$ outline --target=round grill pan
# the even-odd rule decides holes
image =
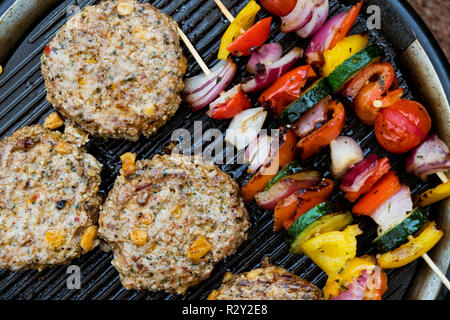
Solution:
[[[251,227],[247,241],[238,249],[237,253],[218,264],[209,279],[188,291],[185,296],[145,291],[127,291],[121,285],[118,274],[111,264],[112,256],[97,249],[72,262],[81,268],[81,290],[68,290],[66,267],[56,267],[39,272],[34,270],[19,272],[0,271],[0,299],[204,299],[212,289],[217,288],[225,272],[239,273],[259,267],[263,257],[268,256],[273,264],[286,268],[320,287],[324,286],[327,276],[305,256],[290,255],[283,241],[283,236],[272,232],[272,215],[252,203],[247,206],[251,219]],[[40,69],[40,56],[46,44],[76,9],[96,3],[94,0],[17,0],[0,19],[0,62],[4,67],[4,72],[0,77],[0,140],[23,126],[42,122],[54,108],[45,100],[46,92]],[[407,88],[407,97],[416,99],[427,105],[433,117],[434,128],[446,142],[450,143],[449,120],[450,109],[448,105],[449,87],[448,63],[429,32],[411,8],[404,1],[367,0],[365,6],[376,4],[382,9],[382,29],[368,31],[373,39],[385,50],[386,60],[392,62],[399,76],[400,86]],[[111,188],[120,168],[120,155],[128,151],[135,152],[139,159],[150,158],[155,154],[164,152],[164,147],[170,143],[172,131],[177,128],[187,128],[194,137],[194,121],[202,121],[203,133],[210,128],[217,128],[224,132],[230,122],[210,120],[203,112],[191,113],[183,104],[177,114],[154,136],[135,143],[117,140],[92,139],[86,147],[103,165],[101,192],[105,197]],[[152,0],[152,4],[175,19],[194,44],[201,55],[210,66],[214,64],[221,37],[228,25],[213,1],[187,0]],[[389,289],[384,299],[435,299],[444,295],[439,282],[421,262],[417,261],[405,267],[388,271]],[[449,264],[448,243],[449,225],[448,220],[449,200],[438,206],[433,206],[429,212],[447,234],[431,254],[442,270],[447,270]],[[361,125],[358,119],[350,112],[342,135],[350,135],[358,140],[366,154],[374,152],[381,156],[388,155],[376,142],[372,130]],[[405,157],[389,155],[394,168],[400,171],[400,178],[411,187],[414,196],[438,183],[437,178],[425,183],[402,172]],[[365,233],[359,238],[358,255],[375,252],[370,243],[375,236],[375,224],[365,218],[356,218]],[[279,30],[279,18],[275,22],[269,42],[280,42],[286,52],[295,45],[305,47],[308,41],[299,39],[295,34],[282,34]],[[313,158],[309,165],[329,176],[330,152],[326,149]],[[219,166],[241,183],[248,179],[244,166],[228,163]],[[351,2],[330,0],[331,15],[348,8]],[[234,15],[245,5],[246,1],[225,0],[224,3]],[[202,72],[188,51],[184,48],[190,66],[187,77]],[[355,28],[356,32],[367,31],[363,14],[358,20]],[[277,123],[271,119],[266,122],[265,128],[277,128]],[[242,66],[234,82],[239,82],[245,72]],[[209,145],[209,141],[195,141],[194,145]],[[337,201],[343,195],[336,192],[332,200]],[[224,152],[231,151],[229,144]],[[402,74],[400,69],[409,73]]]

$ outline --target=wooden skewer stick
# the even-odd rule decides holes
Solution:
[[[448,178],[444,172],[439,172],[437,173],[436,173],[439,178],[440,178],[443,183],[447,183],[448,182]]]
[[[436,265],[428,255],[428,254],[425,253],[422,257],[425,261],[446,287],[450,290],[450,282],[442,272]],[[410,237],[409,235],[408,240],[410,240],[410,241],[414,239],[411,235]]]
[[[231,22],[235,21],[233,16],[220,0],[214,0],[217,5],[227,19]]]
[[[203,60],[192,44],[189,39],[179,27],[178,28],[178,32],[181,38],[197,62],[204,73],[205,75],[209,75],[211,72],[208,67]]]

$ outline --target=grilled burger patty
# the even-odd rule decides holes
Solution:
[[[175,114],[181,101],[179,94],[184,85],[182,80],[187,68],[187,63],[180,46],[176,22],[149,4],[145,4],[134,1],[102,1],[100,4],[86,7],[71,18],[56,34],[46,48],[41,58],[41,65],[47,91],[47,100],[67,118],[73,121],[94,136],[118,138],[137,141],[141,133],[147,137],[153,134]]]
[[[197,284],[207,278],[218,261],[234,253],[237,248],[246,238],[246,232],[249,226],[247,218],[248,214],[240,197],[238,184],[229,176],[214,165],[204,162],[199,158],[192,158],[179,155],[157,155],[151,160],[136,161],[136,171],[127,177],[120,175],[102,208],[99,221],[99,235],[110,244],[114,253],[113,264],[119,272],[122,284],[128,289],[146,289],[184,294],[188,288]]]
[[[256,269],[249,272],[236,275],[232,275],[231,273],[227,273],[220,288],[212,292],[208,298],[210,300],[318,300],[322,299],[321,290],[314,285],[300,278],[296,275],[291,273],[287,270],[279,267],[271,266],[264,266],[266,267]]]
[[[66,263],[82,254],[80,242],[82,233],[95,222],[101,202],[101,198],[98,193],[100,181],[101,166],[94,157],[86,153],[82,147],[87,141],[87,134],[67,125],[64,135],[57,131],[50,131],[39,124],[22,128],[0,142],[0,268],[14,270],[34,268],[41,269],[51,265]]]

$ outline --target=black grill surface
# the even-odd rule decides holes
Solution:
[[[282,234],[272,233],[272,214],[251,203],[247,207],[250,214],[251,226],[247,240],[234,255],[218,264],[209,279],[188,291],[185,296],[145,291],[127,291],[122,286],[117,272],[111,264],[112,254],[97,249],[72,262],[81,267],[81,290],[68,290],[66,283],[68,275],[64,266],[47,269],[41,272],[34,270],[19,272],[0,271],[0,299],[204,299],[213,289],[218,287],[225,272],[230,271],[234,273],[244,272],[260,266],[263,257],[268,256],[273,264],[286,268],[320,287],[324,286],[327,277],[308,257],[290,255],[284,243]],[[0,78],[0,138],[4,138],[20,127],[42,122],[54,108],[45,100],[46,92],[40,68],[40,57],[45,46],[71,15],[66,13],[75,5],[81,8],[96,2],[91,0],[63,1],[40,21],[22,41],[8,61]],[[133,143],[117,140],[91,139],[87,148],[103,165],[101,192],[105,198],[111,188],[120,168],[120,155],[128,151],[135,152],[139,159],[150,158],[155,154],[162,153],[171,140],[172,131],[177,128],[186,128],[193,134],[195,121],[202,121],[203,133],[209,128],[219,128],[223,133],[230,122],[210,120],[203,112],[191,113],[183,103],[177,114],[152,138]],[[185,0],[155,0],[150,3],[173,17],[188,36],[209,66],[214,65],[221,37],[228,24],[213,1]],[[375,152],[380,156],[388,155],[377,143],[371,129],[361,125],[353,113],[349,110],[343,135],[350,135],[358,140],[366,154]],[[402,299],[415,272],[416,262],[404,268],[388,271],[389,287],[385,299]],[[391,163],[400,173],[401,180],[408,184],[414,196],[437,182],[432,179],[427,185],[403,172],[404,157],[389,155]],[[375,224],[368,218],[355,218],[365,232],[359,238],[358,255],[375,252],[371,244],[376,232]],[[283,34],[279,31],[280,19],[274,19],[270,41],[282,43],[285,52],[295,46],[305,47],[308,43],[293,34]],[[330,151],[326,149],[311,160],[307,165],[322,172],[329,178]],[[219,165],[222,169],[234,177],[241,183],[248,178],[244,166],[230,163]],[[382,35],[370,30],[371,38],[385,50],[386,59],[395,65],[396,54],[386,42]],[[234,16],[248,1],[224,0],[225,4]],[[194,75],[202,71],[184,46],[190,67],[187,76]],[[331,15],[348,8],[334,0],[330,0]],[[365,31],[365,18],[361,15],[355,28],[355,33]],[[241,68],[234,81],[236,83],[245,76],[244,61],[238,61]],[[277,124],[270,116],[266,123],[265,128],[276,128]],[[400,86],[407,88],[406,82],[398,70]],[[337,201],[342,197],[342,193],[336,191],[332,200]],[[206,146],[210,142],[198,141]],[[268,14],[262,10],[261,17]],[[224,152],[230,151],[230,145]],[[407,96],[412,97],[407,89]],[[344,205],[349,205],[343,200]]]

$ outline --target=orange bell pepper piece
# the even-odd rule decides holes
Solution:
[[[336,101],[331,101],[327,107],[328,111],[333,111],[333,115],[331,119],[316,130],[307,136],[303,138],[298,142],[297,147],[299,148],[300,152],[301,159],[304,160],[308,158],[318,152],[324,147],[330,144],[331,141],[338,137],[344,127],[346,114],[344,106],[340,102]]]
[[[294,160],[296,152],[296,147],[297,137],[293,130],[282,127],[280,130],[280,142],[278,150],[272,151],[268,158],[255,175],[251,178],[249,182],[244,185],[241,190],[241,195],[246,202],[253,200],[256,194],[262,191],[272,178],[276,176],[280,167],[282,167]]]
[[[318,204],[319,204],[327,200],[332,194],[334,187],[334,182],[328,179],[324,179],[318,185],[308,189],[301,188],[296,192],[278,203],[274,212],[274,231],[277,232],[283,229],[283,228],[288,229],[300,216],[308,211]]]
[[[355,205],[352,210],[353,213],[359,215],[370,215],[382,204],[398,191],[400,190],[401,186],[399,179],[394,171],[391,171],[387,174],[371,188],[369,192],[362,197]]]

